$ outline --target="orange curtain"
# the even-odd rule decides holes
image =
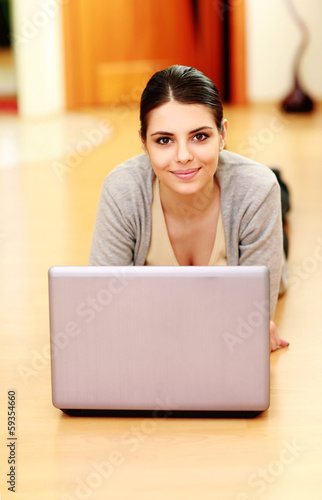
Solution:
[[[220,7],[223,0],[164,0],[160,3],[153,0],[118,0],[117,2],[109,0],[70,0],[63,5],[66,72],[66,91],[68,108],[74,108],[78,106],[99,104],[99,93],[97,79],[98,68],[106,63],[123,62],[126,69],[126,62],[141,61],[155,62],[151,67],[151,72],[174,63],[197,67],[213,80],[219,89],[223,91],[223,31]]]
[[[229,12],[229,25],[230,53],[230,102],[237,104],[247,104],[246,73],[246,51],[245,2],[239,0]]]

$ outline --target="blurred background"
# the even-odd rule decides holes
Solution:
[[[1,250],[10,255],[17,236],[7,239],[13,224],[7,214],[13,215],[22,200],[37,200],[44,210],[32,206],[37,236],[42,241],[50,212],[56,220],[58,234],[53,238],[61,242],[61,261],[86,263],[100,188],[104,177],[119,163],[143,151],[137,133],[139,126],[139,101],[146,83],[154,72],[171,64],[180,64],[197,67],[215,82],[223,98],[225,115],[229,122],[228,149],[270,166],[281,168],[292,191],[293,211],[302,203],[320,196],[316,183],[310,184],[305,192],[302,187],[312,179],[304,176],[309,148],[316,156],[310,167],[319,169],[319,152],[322,94],[321,33],[322,4],[320,0],[183,0],[163,0],[162,4],[147,0],[0,0],[0,196],[4,208],[0,214]],[[294,87],[296,81],[313,102],[312,110],[304,113],[284,112],[283,103]],[[65,251],[64,244],[81,237],[83,244]],[[65,207],[59,215],[56,201],[59,197]],[[87,200],[86,205],[79,195],[79,185]],[[73,201],[78,209],[69,209]],[[293,104],[300,96],[294,93]],[[52,262],[47,255],[46,266]],[[89,219],[84,223],[84,212]]]
[[[301,30],[290,7],[291,2],[309,31],[309,40],[301,65],[301,83],[314,100],[322,100],[322,66],[320,62],[320,50],[322,46],[322,34],[319,24],[322,17],[322,3],[318,0],[272,0],[268,2],[264,0],[164,0],[161,6],[151,0],[120,0],[116,2],[105,0],[0,0],[0,89],[1,109],[17,110],[22,115],[37,116],[85,106],[96,106],[120,102],[137,102],[148,77],[158,69],[176,63],[197,67],[214,80],[226,102],[237,104],[260,102],[280,102],[291,89],[295,57],[301,42]]]

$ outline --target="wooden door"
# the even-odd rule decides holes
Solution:
[[[160,3],[152,0],[118,0],[117,2],[108,0],[68,0],[63,7],[66,72],[66,91],[68,108],[128,101],[138,101],[148,78],[157,70],[172,64],[180,64],[197,67],[213,80],[221,91],[223,86],[223,48],[221,0],[164,0]]]

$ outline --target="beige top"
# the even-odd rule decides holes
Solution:
[[[153,183],[153,195],[151,211],[151,237],[149,249],[146,258],[145,265],[156,266],[170,266],[179,265],[170,241],[162,207],[159,190],[159,181],[157,177]],[[208,264],[210,266],[220,266],[227,265],[226,246],[224,229],[221,210],[220,210],[217,226],[216,236],[214,246]]]

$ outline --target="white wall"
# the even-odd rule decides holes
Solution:
[[[64,0],[13,0],[13,35],[16,71],[19,112],[26,116],[42,116],[59,112],[65,108],[64,85],[63,53],[62,18],[61,5]]]
[[[288,0],[246,0],[247,65],[247,87],[248,97],[251,102],[268,101],[281,101],[292,90],[293,82],[292,74],[294,61],[301,39],[301,33],[288,8]],[[314,100],[322,100],[322,32],[321,28],[322,16],[322,0],[293,0],[294,5],[310,30],[310,41],[302,60],[300,68],[300,80],[304,88]]]

